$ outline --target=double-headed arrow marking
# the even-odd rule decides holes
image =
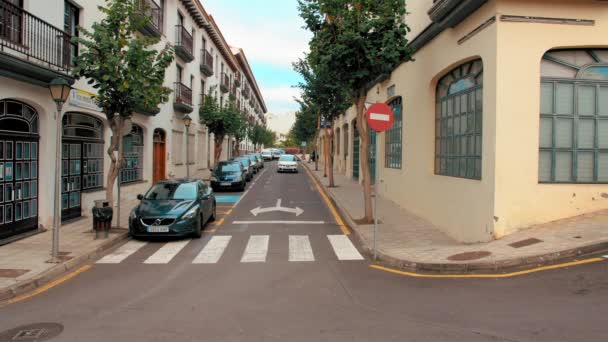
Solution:
[[[264,208],[258,207],[249,211],[255,216],[259,215],[258,214],[276,211],[292,213],[296,215],[297,216],[301,215],[304,211],[304,210],[298,207],[294,208],[290,208],[284,207],[281,206],[282,199],[278,199],[275,207],[270,207]]]

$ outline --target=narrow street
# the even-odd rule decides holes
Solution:
[[[257,175],[244,193],[218,193],[218,221],[208,226],[201,240],[151,241],[131,241],[112,251],[92,265],[91,269],[45,292],[23,301],[0,308],[0,331],[31,323],[60,323],[65,329],[54,341],[417,341],[600,341],[606,338],[605,318],[608,313],[608,263],[604,262],[504,279],[415,279],[368,268],[371,262],[359,253],[349,236],[344,235],[311,179],[301,165],[299,174],[277,174],[276,163],[267,162],[264,170]],[[276,208],[278,199],[282,208],[299,208],[304,211],[298,216],[290,211],[273,211],[252,215],[253,208]]]

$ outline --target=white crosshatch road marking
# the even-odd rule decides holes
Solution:
[[[309,239],[308,235],[289,235],[289,262],[313,261],[315,260],[312,248]]]
[[[244,253],[242,257],[241,262],[245,263],[252,262],[265,262],[268,250],[269,240],[269,235],[254,235],[250,237]]]
[[[195,264],[212,264],[217,263],[223,254],[231,239],[231,236],[213,236],[207,244],[195,258],[192,263]]]
[[[170,262],[191,240],[186,240],[182,241],[174,241],[166,243],[165,245],[152,255],[143,262],[146,264],[166,264]]]
[[[327,235],[328,238],[336,255],[339,260],[364,260],[363,256],[361,255],[346,235]]]
[[[118,264],[147,244],[146,242],[139,241],[135,240],[131,240],[124,245],[119,248],[114,252],[107,255],[103,258],[96,262],[99,264]]]
[[[386,114],[374,113],[370,113],[370,118],[371,120],[384,121],[390,121],[390,115]]]

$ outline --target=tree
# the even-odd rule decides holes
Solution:
[[[90,31],[79,26],[80,38],[75,38],[75,42],[80,43],[82,47],[75,61],[74,76],[78,78],[85,77],[97,92],[95,100],[104,113],[112,132],[112,139],[107,152],[111,159],[106,188],[106,199],[113,205],[113,193],[115,182],[124,163],[123,154],[123,140],[125,121],[130,120],[134,112],[141,109],[155,109],[160,104],[168,101],[171,90],[163,86],[166,68],[173,62],[173,48],[167,44],[160,52],[151,47],[160,40],[152,38],[144,38],[135,33],[151,19],[141,15],[142,8],[134,1],[106,0],[106,6],[98,6],[101,12],[106,16],[99,22],[94,22]]]
[[[369,130],[364,116],[367,97],[367,93],[375,83],[389,75],[398,65],[411,59],[411,49],[405,36],[409,29],[404,21],[405,12],[405,0],[299,0],[299,15],[304,19],[306,27],[314,34],[310,42],[310,59],[312,65],[320,65],[325,78],[347,91],[350,103],[356,107],[357,127],[361,141],[360,159],[363,179],[365,215],[362,222],[373,222],[371,195],[371,177],[369,165]]]
[[[210,91],[204,98],[203,104],[199,110],[199,122],[207,126],[210,132],[214,134],[214,159],[216,164],[221,157],[223,142],[227,135],[234,135],[236,130],[237,132],[241,124],[242,116],[233,101],[229,101],[224,107],[220,107],[214,93],[214,87],[211,87]]]

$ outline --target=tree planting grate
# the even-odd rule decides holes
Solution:
[[[534,238],[530,238],[528,239],[518,241],[510,244],[508,245],[514,248],[519,248],[543,242],[544,241]]]
[[[51,339],[59,335],[64,329],[63,325],[56,323],[34,323],[36,324],[23,325],[0,333],[0,342],[39,342]]]
[[[0,278],[16,278],[30,271],[31,270],[23,269],[0,269]]]
[[[466,252],[453,255],[448,257],[447,259],[451,261],[464,261],[475,260],[483,258],[488,256],[492,254],[491,252],[485,251],[472,251],[470,252]]]

